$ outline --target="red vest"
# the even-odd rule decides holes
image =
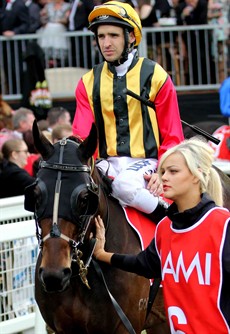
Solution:
[[[156,233],[155,237],[157,250],[161,260],[162,272],[162,283],[164,294],[166,311],[168,316],[171,333],[190,334],[225,334],[230,333],[228,326],[224,318],[219,306],[222,281],[222,254],[226,231],[228,218],[230,218],[230,213],[223,209],[216,208],[209,211],[201,220],[191,227],[183,230],[176,230],[172,229],[171,222],[167,217],[157,225]]]

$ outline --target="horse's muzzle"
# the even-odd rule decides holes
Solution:
[[[39,278],[42,284],[45,291],[49,293],[60,292],[64,291],[69,285],[72,272],[70,268],[65,268],[61,270],[57,271],[45,270],[42,266],[39,270]]]

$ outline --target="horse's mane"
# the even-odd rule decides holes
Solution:
[[[112,182],[113,180],[106,174],[104,174],[100,168],[96,166],[95,169],[96,170],[95,177],[96,178],[95,182],[101,186],[106,194],[109,195],[111,195],[112,191]]]

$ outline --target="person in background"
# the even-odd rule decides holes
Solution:
[[[1,29],[2,35],[6,37],[11,37],[17,34],[25,34],[28,32],[29,26],[29,12],[24,0],[3,0],[2,5]]]
[[[230,8],[228,0],[208,0],[208,23],[214,25],[218,25],[218,28],[212,31],[212,43],[211,50],[213,59],[217,62],[218,66],[219,82],[222,83],[225,78],[225,73],[224,68],[227,67],[227,61],[229,58],[228,52],[228,47],[223,45],[225,40],[229,39],[230,29],[226,26],[229,22],[229,18]]]
[[[20,92],[20,89],[23,85],[23,63],[22,59],[23,51],[23,45],[21,41],[17,41],[17,52],[15,52],[15,42],[10,40],[13,36],[21,34],[25,34],[29,32],[29,27],[30,21],[28,8],[25,4],[24,0],[3,0],[2,5],[0,19],[0,30],[2,35],[8,39],[2,42],[2,53],[3,57],[4,71],[6,79],[6,85],[8,89],[9,94],[15,94]],[[21,65],[18,67],[15,65],[17,64]],[[12,61],[9,64],[9,59]]]
[[[48,56],[50,60],[50,66],[59,65],[59,62],[66,58],[69,47],[68,38],[61,35],[68,30],[67,29],[69,20],[70,8],[70,4],[62,0],[52,0],[46,3],[41,11],[41,15],[42,27],[36,32],[42,35],[41,36],[38,41],[39,45],[41,46]]]
[[[50,0],[37,0],[37,2],[40,8],[40,19],[42,24],[44,25],[47,21],[47,17],[45,11],[42,11],[42,10],[49,1]]]
[[[19,138],[20,139],[24,139],[29,147],[31,148],[32,129],[32,125],[35,118],[33,112],[29,109],[22,107],[18,109],[13,111],[13,114],[11,118],[11,124],[10,128],[6,128],[1,131],[2,136],[0,138],[0,148],[6,140]],[[27,141],[27,137],[28,139],[30,141]],[[33,150],[31,151],[29,152],[33,152]]]
[[[156,0],[154,6],[157,13],[158,20],[160,18],[175,18],[177,17],[177,13],[178,7],[180,0]]]
[[[139,0],[139,14],[141,21],[142,27],[148,27],[159,26],[158,19],[156,14],[155,5],[154,7],[151,3],[151,0]],[[150,40],[149,42],[151,42]],[[149,43],[148,44],[149,46]]]
[[[1,128],[0,135],[0,151],[2,147],[2,146],[7,140],[12,139],[16,139],[16,137],[14,135],[12,130],[8,128],[3,128],[2,130]]]
[[[28,174],[24,169],[27,162],[28,152],[28,148],[24,140],[20,139],[10,139],[3,144],[1,153],[0,162],[0,198],[10,197],[15,196],[23,195],[25,187],[33,183],[36,180]]]
[[[218,174],[212,166],[213,158],[213,150],[204,142],[194,137],[171,148],[163,154],[159,163],[158,171],[163,184],[164,196],[173,201],[167,211],[167,215],[157,226],[154,238],[147,249],[136,255],[128,255],[114,254],[104,250],[105,240],[105,228],[100,217],[96,217],[96,235],[97,241],[93,256],[99,261],[105,262],[126,271],[150,278],[161,278],[166,311],[170,327],[171,333],[200,333],[204,334],[217,333],[230,333],[230,290],[229,286],[230,276],[230,212],[222,207],[223,199],[221,182]]]
[[[27,145],[27,149],[30,154],[27,155],[27,161],[24,167],[23,168],[32,176],[33,176],[32,169],[32,165],[34,161],[39,157],[38,153],[34,145],[34,143],[32,131],[33,121],[34,123],[35,117],[33,111],[29,109],[22,107],[15,111],[15,113],[13,117],[13,134],[15,138],[23,139]]]
[[[139,2],[140,0],[139,1],[135,0],[119,0],[119,2],[126,3],[130,5],[131,7],[135,9],[138,14],[139,14]],[[103,1],[103,3],[105,3],[108,1]]]
[[[188,73],[189,78],[188,79],[191,84],[207,84],[210,76],[210,80],[212,80],[214,74],[213,71],[213,64],[211,54],[211,37],[210,30],[207,36],[205,30],[196,30],[190,31],[189,35],[186,33],[183,34],[183,38],[187,52],[191,51],[190,63],[188,65],[190,69]],[[207,14],[208,12],[208,0],[186,0],[178,4],[178,24],[190,26],[195,25],[204,25],[208,24]],[[207,61],[207,56],[209,58]],[[189,74],[192,73],[192,76]]]
[[[93,10],[94,6],[94,1],[92,0],[73,0],[71,9],[69,17],[69,22],[68,27],[69,31],[85,30],[88,26],[88,17],[89,13]]]
[[[58,124],[53,128],[51,136],[52,140],[53,145],[54,144],[65,137],[66,138],[72,136],[72,128],[71,124]]]
[[[51,143],[54,144],[56,143],[65,137],[65,138],[69,138],[67,137],[72,136],[72,126],[69,124],[58,124],[54,126],[52,130],[52,133],[46,130],[43,130],[42,132]],[[39,169],[40,161],[42,160],[41,156],[38,156],[37,159],[34,160],[32,164],[32,169],[30,169],[30,173],[35,177]]]
[[[83,76],[76,89],[76,111],[73,123],[73,134],[85,139],[89,133],[93,122],[98,127],[99,141],[98,150],[100,159],[96,166],[113,179],[113,196],[118,199],[121,205],[133,207],[149,215],[153,220],[157,221],[160,214],[164,214],[164,207],[159,196],[162,190],[156,170],[159,158],[166,150],[183,140],[183,133],[180,118],[176,92],[170,77],[160,65],[153,61],[146,58],[140,58],[136,47],[140,44],[142,29],[140,19],[136,11],[128,4],[117,1],[109,1],[93,10],[89,16],[89,29],[94,32],[98,47],[105,60]],[[128,96],[124,93],[125,87],[154,104],[154,110],[146,106],[135,99]]]
[[[137,11],[138,15],[139,13],[139,4],[140,0],[139,1],[135,0],[118,0],[118,2],[126,3],[128,4]],[[100,2],[102,3],[100,4],[103,4],[107,2],[109,2],[105,0]]]
[[[37,1],[38,0],[25,0],[25,3],[28,8],[29,12],[30,21],[30,25],[29,28],[28,33],[36,33],[36,32],[41,26],[41,22],[40,13],[41,9]]]
[[[220,109],[222,115],[229,118],[229,126],[230,124],[230,76],[224,80],[221,85],[219,91]]]
[[[88,25],[88,17],[89,13],[93,10],[94,6],[94,0],[73,0],[69,18],[68,31],[83,31],[87,29]],[[80,36],[74,37],[74,36],[70,38],[71,42],[71,47],[73,66],[78,67],[88,68],[92,67],[91,52],[93,46],[90,36]]]
[[[35,118],[35,117],[32,111],[29,109],[22,107],[16,110],[15,111],[12,121],[13,125],[13,129],[14,135],[18,138],[23,139],[23,134],[24,134],[28,131],[32,131],[33,122]]]
[[[155,6],[151,4],[151,0],[139,0],[139,4],[138,11],[141,21],[142,27],[158,27],[159,25],[158,19],[156,13]],[[152,34],[147,33],[148,56],[150,59],[154,59],[152,52],[152,48],[156,49],[156,45],[160,44],[160,39],[162,35],[162,33],[155,33],[156,39],[157,40],[153,41]],[[158,61],[159,62],[160,58]]]
[[[66,109],[62,107],[53,107],[48,111],[47,116],[48,126],[47,130],[51,132],[56,125],[60,125],[65,124],[71,125],[71,117],[70,112]]]

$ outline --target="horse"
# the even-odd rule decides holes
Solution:
[[[89,136],[83,142],[74,137],[65,138],[53,145],[48,140],[40,131],[35,120],[33,127],[34,144],[43,159],[40,164],[36,182],[26,189],[25,200],[25,209],[35,212],[36,232],[40,247],[35,273],[35,298],[43,318],[47,325],[57,334],[108,334],[141,333],[144,329],[153,328],[155,334],[170,333],[165,315],[163,299],[161,288],[159,289],[151,312],[147,312],[150,283],[148,279],[132,273],[125,272],[97,262],[92,256],[95,243],[95,232],[94,217],[99,214],[105,223],[106,233],[106,249],[112,252],[131,254],[141,252],[140,240],[133,228],[128,224],[123,210],[116,199],[111,196],[111,185],[109,180],[103,176],[95,165],[92,157],[96,150],[97,144],[97,129],[93,123]]]

